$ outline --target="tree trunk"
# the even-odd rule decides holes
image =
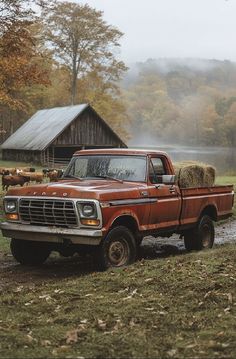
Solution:
[[[75,104],[76,94],[76,83],[77,77],[78,76],[74,77],[74,73],[73,75],[71,87],[71,105],[74,105]]]
[[[74,59],[73,62],[72,74],[71,89],[71,105],[74,105],[76,100],[77,86],[77,78],[76,63],[76,59]]]

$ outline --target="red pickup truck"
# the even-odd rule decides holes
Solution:
[[[75,153],[62,178],[57,182],[11,189],[7,193],[4,199],[4,206],[7,221],[1,224],[3,236],[11,238],[11,251],[16,260],[24,265],[39,265],[47,259],[53,249],[65,257],[85,249],[94,252],[95,259],[101,268],[118,267],[135,262],[137,247],[146,235],[170,237],[174,232],[184,238],[186,250],[199,250],[212,247],[214,240],[214,227],[213,222],[228,217],[232,214],[232,209],[234,198],[233,185],[182,189],[177,185],[172,162],[165,152],[123,149],[105,150],[83,150]]]

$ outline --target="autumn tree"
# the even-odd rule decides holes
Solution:
[[[30,6],[31,1],[3,0],[0,6],[0,98],[0,103],[2,128],[7,129],[7,132],[13,132],[14,128],[13,124],[13,120],[19,116],[19,112],[29,113],[29,103],[26,94],[27,90],[36,85],[49,85],[47,69],[45,64],[46,60],[40,48],[39,43],[37,20]]]
[[[227,142],[230,146],[235,147],[236,145],[236,102],[233,102],[230,107],[225,117],[224,127],[223,127],[227,141]]]
[[[44,12],[43,17],[46,28],[47,39],[54,48],[54,56],[60,63],[64,63],[70,70],[71,84],[71,103],[73,104],[78,101],[77,90],[78,80],[95,71],[104,82],[111,83],[119,80],[126,68],[123,62],[116,59],[115,50],[120,46],[119,41],[122,35],[120,31],[114,27],[106,23],[103,18],[103,13],[92,8],[87,5],[76,4],[76,3],[64,1],[57,4],[49,11]]]

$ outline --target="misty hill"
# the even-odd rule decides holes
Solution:
[[[236,146],[236,63],[228,61],[195,59],[150,59],[145,62],[132,64],[122,84],[130,118],[133,137],[142,132],[145,136],[151,135],[163,142],[175,141],[177,143],[187,144],[222,145]]]

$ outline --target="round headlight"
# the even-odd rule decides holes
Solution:
[[[94,216],[95,212],[95,209],[93,205],[89,204],[84,204],[86,205],[83,205],[82,209],[82,213],[85,217],[89,217]]]
[[[7,201],[5,204],[5,208],[6,212],[11,212],[11,213],[16,211],[17,207],[16,202],[14,201]]]

